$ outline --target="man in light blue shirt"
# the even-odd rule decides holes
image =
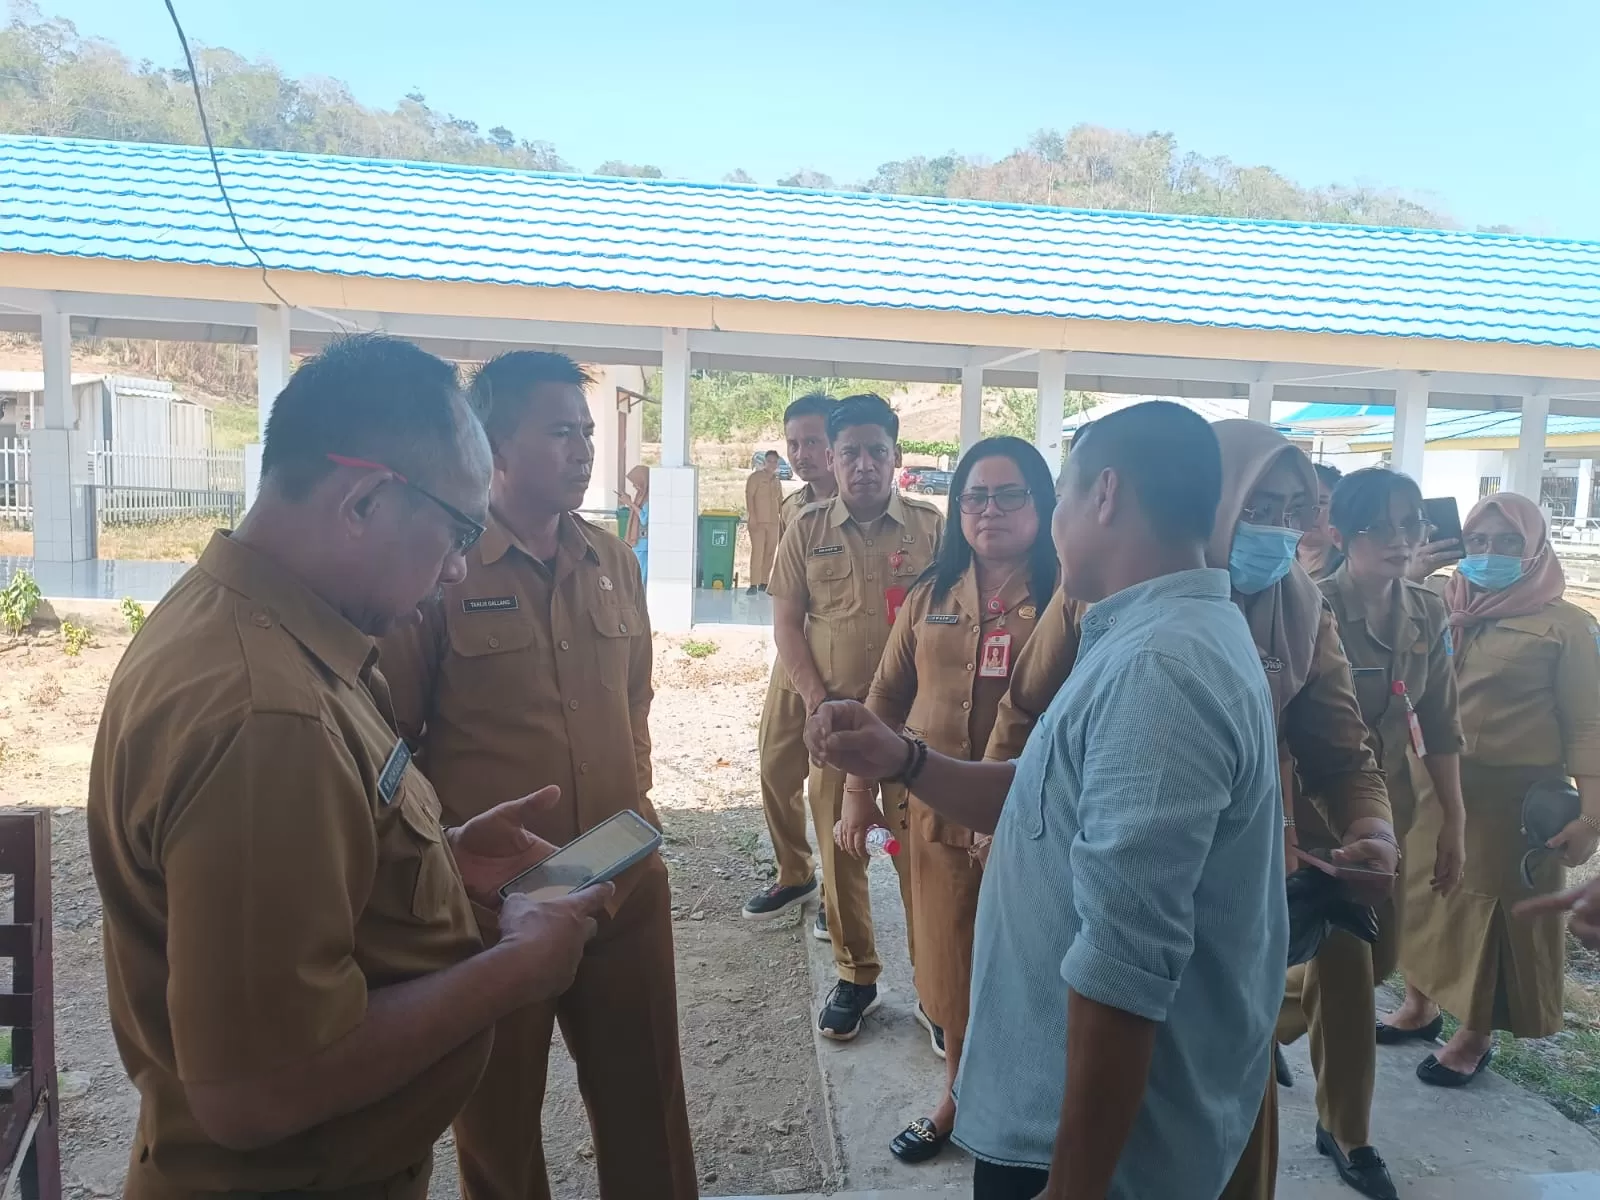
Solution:
[[[1180,406],[1156,402],[1126,409],[1080,430],[1060,484],[1054,531],[1067,593],[1088,603],[1076,665],[1016,763],[963,763],[928,751],[850,703],[824,704],[807,729],[812,754],[857,775],[902,779],[927,804],[970,829],[995,832],[976,925],[971,1020],[958,1086],[955,1139],[975,1155],[974,1200],[1216,1200],[1246,1144],[1266,1090],[1272,1029],[1281,1003],[1287,938],[1280,787],[1271,701],[1256,649],[1225,572],[1205,569],[1203,556],[1221,491],[1221,458],[1210,426]]]

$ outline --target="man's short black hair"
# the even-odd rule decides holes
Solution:
[[[594,380],[583,367],[564,354],[539,351],[510,351],[497,356],[482,365],[473,375],[468,393],[469,404],[483,425],[492,446],[498,446],[514,434],[527,408],[533,389],[544,384],[571,385],[586,389]]]
[[[876,393],[860,393],[840,399],[828,417],[827,431],[830,444],[836,441],[841,431],[847,428],[859,426],[879,426],[887,432],[892,442],[898,442],[899,418],[885,399]]]
[[[1382,467],[1373,467],[1355,471],[1341,478],[1332,490],[1329,511],[1329,523],[1347,539],[1390,517],[1390,507],[1394,496],[1401,495],[1420,517],[1423,509],[1423,497],[1419,485],[1410,476]]]
[[[1318,462],[1312,465],[1321,486],[1331,492],[1343,477],[1343,472],[1338,468],[1330,464]]]
[[[1190,410],[1172,402],[1152,401],[1122,409],[1080,427],[1073,440],[1071,455],[1077,489],[1083,491],[1108,467],[1131,491],[1155,534],[1168,543],[1206,543],[1211,535],[1222,490],[1222,467],[1219,443],[1208,422]]]
[[[821,390],[815,390],[799,397],[787,406],[783,415],[783,421],[785,425],[794,420],[813,415],[821,416],[826,421],[839,402],[830,394]]]
[[[335,467],[329,454],[378,462],[414,480],[425,481],[438,473],[442,448],[459,442],[462,417],[458,375],[453,365],[401,339],[374,333],[340,338],[301,364],[274,401],[263,442],[261,473],[292,499],[299,499]]]

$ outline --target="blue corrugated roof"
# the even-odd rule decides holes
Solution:
[[[1294,425],[1336,421],[1341,422],[1364,418],[1379,419],[1392,418],[1393,407],[1386,405],[1323,403],[1312,403],[1301,407],[1282,420],[1283,424]]]
[[[1426,443],[1495,438],[1520,438],[1521,415],[1519,410],[1493,411],[1431,409],[1425,427]],[[1600,418],[1551,414],[1546,421],[1546,437],[1567,434],[1600,434]],[[1364,443],[1393,441],[1393,410],[1378,410],[1384,412],[1383,419],[1349,439],[1353,447]]]
[[[877,196],[665,181],[602,179],[450,165],[222,150],[224,174],[249,240],[274,269],[400,278],[1057,317],[1171,322],[1249,329],[1418,337],[1600,348],[1600,243],[1434,231],[1095,212],[954,200]],[[229,227],[204,148],[18,137],[0,138],[0,251],[244,267],[254,264]]]

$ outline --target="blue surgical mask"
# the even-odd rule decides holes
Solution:
[[[1240,522],[1236,528],[1230,553],[1229,570],[1233,588],[1241,594],[1252,595],[1264,591],[1285,577],[1294,564],[1297,547],[1302,535],[1299,530]]]
[[[1489,591],[1498,591],[1506,589],[1519,580],[1524,573],[1523,561],[1519,556],[1492,554],[1476,554],[1465,556],[1458,565],[1458,569],[1472,584]]]

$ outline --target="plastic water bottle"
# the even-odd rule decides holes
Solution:
[[[900,844],[892,832],[885,827],[873,825],[867,830],[865,841],[869,854],[876,857],[897,855],[900,850]]]

